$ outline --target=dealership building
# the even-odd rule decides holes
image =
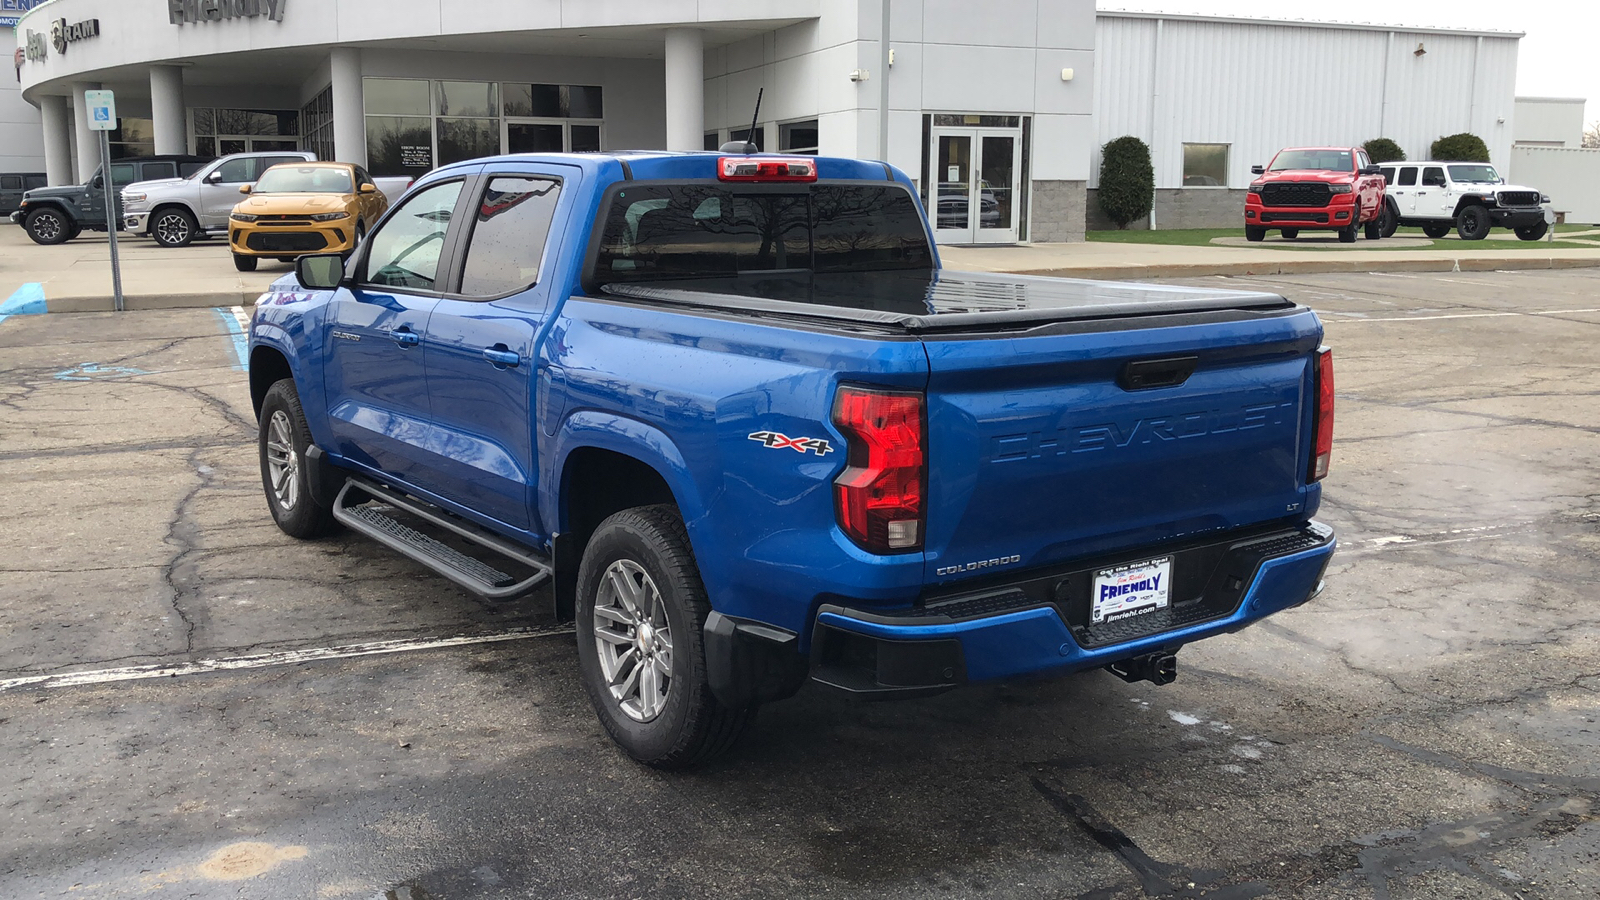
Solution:
[[[725,140],[751,139],[764,151],[886,158],[916,179],[945,243],[1079,240],[1087,227],[1102,227],[1093,200],[1101,144],[1130,133],[1151,145],[1158,189],[1153,225],[1175,227],[1238,223],[1250,169],[1287,144],[1352,144],[1387,135],[1419,159],[1438,136],[1468,130],[1486,139],[1497,163],[1511,155],[1518,34],[1097,11],[1091,0],[346,0],[0,0],[0,34],[15,30],[17,84],[0,87],[0,173],[47,172],[52,185],[84,181],[99,163],[98,136],[84,119],[84,90],[114,90],[122,127],[111,135],[113,155],[300,149],[366,166],[376,175],[418,175],[442,164],[495,153],[635,149],[711,150]]]

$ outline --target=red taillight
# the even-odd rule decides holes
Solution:
[[[815,160],[802,158],[755,157],[723,157],[718,160],[718,178],[723,181],[773,182],[815,182],[817,178]]]
[[[835,481],[837,512],[840,528],[864,549],[877,554],[921,549],[923,539],[926,454],[922,395],[843,386],[838,390],[832,421],[846,437],[848,446],[847,467]]]
[[[1331,350],[1323,347],[1317,351],[1315,379],[1316,405],[1313,429],[1314,440],[1312,460],[1307,482],[1315,482],[1325,477],[1329,470],[1333,436],[1334,412],[1334,383],[1333,362]]]

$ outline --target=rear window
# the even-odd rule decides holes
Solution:
[[[734,187],[717,183],[635,183],[616,191],[606,215],[592,275],[592,284],[732,276],[752,273],[809,271],[818,273],[932,268],[932,255],[921,216],[909,191],[902,186],[877,183]]]

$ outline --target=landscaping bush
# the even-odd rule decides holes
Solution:
[[[1146,216],[1152,211],[1154,198],[1154,176],[1149,147],[1141,140],[1132,136],[1123,136],[1104,145],[1098,192],[1098,201],[1104,214],[1121,229],[1125,229],[1128,223]]]
[[[1490,153],[1484,141],[1476,135],[1469,133],[1461,133],[1440,138],[1430,147],[1430,159],[1441,161],[1478,162],[1485,163],[1490,162]]]
[[[1365,142],[1362,146],[1367,152],[1373,164],[1404,161],[1408,158],[1402,148],[1390,138],[1380,137]]]

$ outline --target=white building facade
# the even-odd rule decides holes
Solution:
[[[114,155],[298,149],[365,165],[377,175],[417,175],[449,162],[502,152],[715,148],[728,139],[750,139],[765,151],[885,158],[917,179],[941,241],[955,243],[1079,240],[1097,216],[1091,198],[1102,143],[1130,133],[1151,144],[1157,169],[1157,225],[1237,224],[1249,167],[1290,144],[1349,144],[1388,135],[1417,157],[1440,135],[1474,130],[1502,157],[1509,151],[1517,35],[1097,13],[1091,0],[433,0],[0,0],[17,8],[18,87],[0,91],[0,124],[20,135],[0,171],[48,171],[52,184],[78,183],[100,164],[98,144],[81,116],[83,90],[114,89],[123,126],[112,135]],[[880,41],[886,12],[891,26],[887,47]]]

